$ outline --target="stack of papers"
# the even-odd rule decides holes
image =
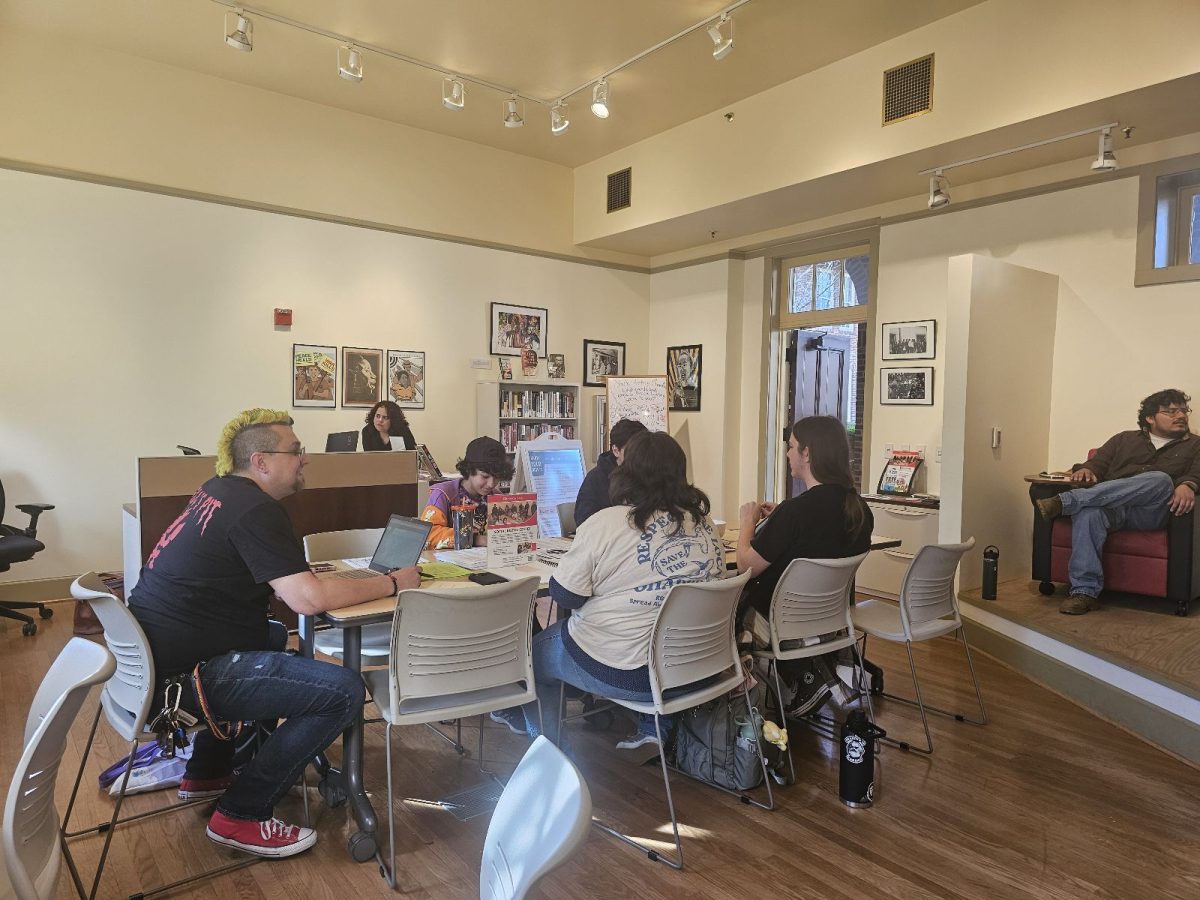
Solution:
[[[487,553],[486,546],[461,550],[444,550],[436,551],[435,556],[438,561],[451,563],[473,571],[480,571],[487,568]]]

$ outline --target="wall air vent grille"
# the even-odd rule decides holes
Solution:
[[[621,171],[610,174],[607,179],[607,213],[631,207],[631,168],[627,168]]]
[[[932,108],[932,97],[934,78],[934,54],[926,56],[885,71],[883,78],[882,125],[887,125],[930,112]]]

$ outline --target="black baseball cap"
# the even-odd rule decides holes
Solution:
[[[501,480],[509,480],[513,474],[513,467],[502,444],[494,438],[487,436],[480,436],[469,442],[459,469],[483,471]]]

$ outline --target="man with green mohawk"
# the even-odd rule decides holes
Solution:
[[[358,674],[340,666],[288,654],[268,627],[269,599],[273,593],[298,614],[311,615],[376,599],[420,586],[420,575],[414,567],[371,578],[318,580],[311,572],[286,510],[278,501],[304,488],[306,457],[286,412],[255,408],[238,414],[224,429],[218,443],[216,476],[205,482],[154,547],[128,602],[146,634],[160,681],[180,680],[183,708],[210,723],[210,730],[199,733],[178,793],[182,799],[220,797],[206,830],[209,839],[263,857],[286,857],[306,850],[316,842],[316,832],[274,819],[274,807],[308,763],[360,715],[365,690]],[[238,775],[233,774],[234,722],[285,719]]]

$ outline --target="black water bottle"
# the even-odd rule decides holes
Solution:
[[[856,808],[870,807],[874,801],[875,781],[875,741],[885,736],[885,732],[872,723],[863,711],[855,709],[848,715],[841,729],[841,750],[839,774],[839,795],[846,805]]]
[[[998,568],[999,550],[995,545],[990,545],[985,548],[983,555],[982,598],[986,600],[996,600],[997,596]]]

